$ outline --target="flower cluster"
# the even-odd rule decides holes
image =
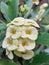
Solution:
[[[29,19],[25,19],[21,17],[17,17],[19,18],[15,18],[12,22],[7,25],[6,37],[5,37],[3,42],[2,47],[6,49],[6,55],[7,55],[9,59],[13,59],[14,57],[12,52],[13,50],[14,54],[27,60],[27,59],[31,59],[34,55],[34,52],[32,51],[35,47],[35,40],[37,39],[38,35],[38,30],[35,28],[38,27],[39,29],[39,25],[33,20]]]

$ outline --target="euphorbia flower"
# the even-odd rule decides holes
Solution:
[[[28,60],[32,58],[33,56],[34,58],[34,52],[32,50],[24,52],[20,52],[16,50],[14,50],[14,54],[18,56],[24,58],[22,59]]]

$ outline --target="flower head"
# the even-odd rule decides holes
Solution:
[[[10,37],[10,36],[15,39],[15,38],[19,38],[21,35],[20,27],[14,25],[10,25],[7,29],[6,33],[6,37]]]
[[[30,50],[31,51],[21,52],[20,52],[16,50],[14,50],[14,54],[20,57],[21,57],[26,60],[31,59],[33,56],[34,58],[34,52]]]
[[[36,23],[37,22],[31,19],[25,19],[25,24],[23,25],[30,26],[34,26],[40,28],[38,24]]]
[[[21,52],[23,52],[27,50],[31,50],[35,48],[35,41],[33,41],[29,39],[24,39],[20,38],[18,41],[19,41],[18,44],[19,44],[19,48],[17,50]]]
[[[10,50],[14,50],[18,48],[17,44],[18,46],[18,40],[17,39],[13,39],[9,37],[10,38],[5,38],[3,42],[2,47],[7,49]]]
[[[22,38],[28,38],[32,40],[36,40],[38,35],[38,31],[35,27],[31,27],[30,25],[30,27],[26,26],[27,27],[22,27]]]
[[[17,25],[23,25],[25,20],[23,17],[17,17],[19,18],[15,18],[12,22],[7,25],[8,26],[12,24],[19,26]]]

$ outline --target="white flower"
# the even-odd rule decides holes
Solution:
[[[34,20],[30,19],[25,19],[25,24],[24,25],[30,26],[31,25],[39,28],[39,26]]]
[[[38,5],[39,4],[39,0],[31,0],[34,2],[32,3]]]
[[[22,27],[22,33],[21,37],[24,38],[28,38],[32,40],[36,40],[38,36],[38,30],[34,27],[29,26],[31,27],[29,27],[26,26]]]
[[[45,3],[41,5],[40,8],[40,9],[44,9],[44,8],[48,7],[48,3]]]
[[[10,35],[13,39],[18,38],[21,36],[20,27],[17,26],[17,27],[14,25],[10,25],[7,29],[6,33],[6,37],[10,37]]]
[[[10,24],[19,25],[23,25],[25,21],[26,20],[22,17],[19,17],[15,18],[12,22],[11,20],[11,24],[10,22],[7,26],[12,25]]]
[[[10,51],[6,49],[6,54],[8,58],[12,60],[14,57],[12,51]]]
[[[9,38],[5,38],[2,44],[2,47],[7,49],[10,50],[14,50],[18,48],[18,40],[16,38],[15,40],[10,37]]]
[[[31,25],[39,28],[39,25],[32,19],[25,19],[22,17],[17,17],[19,18],[15,18],[12,22],[7,25],[8,26],[12,24],[16,25],[16,26],[21,25],[28,25],[26,26]],[[16,22],[16,20],[18,20],[18,25]]]
[[[34,58],[34,52],[30,50],[31,51],[21,52],[20,52],[16,50],[14,52],[15,56],[16,55],[23,58],[23,59],[27,60],[32,58],[33,56]]]
[[[19,46],[19,48],[17,50],[21,52],[25,52],[27,50],[31,50],[35,48],[35,41],[33,41],[29,39],[25,39],[19,38],[19,41],[18,39],[19,42],[18,41]]]

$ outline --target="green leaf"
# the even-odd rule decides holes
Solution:
[[[3,2],[7,2],[7,0],[0,0],[0,2],[3,1]]]
[[[23,65],[30,65],[30,60],[24,60],[23,63]]]
[[[27,0],[26,3],[28,7],[32,8],[33,3],[32,0]]]
[[[0,23],[0,48],[2,46],[2,42],[5,36],[6,29],[7,27],[5,23]]]
[[[9,16],[12,21],[16,16],[17,18],[19,11],[18,7],[19,5],[19,0],[10,0],[8,10],[9,12]]]
[[[0,39],[0,48],[2,45],[2,41]]]
[[[43,64],[48,62],[49,60],[49,55],[43,52],[39,54],[34,57],[32,63],[29,65],[43,65]]]
[[[31,12],[32,17],[30,18],[35,18],[38,13],[40,9],[38,5],[37,7],[34,7],[32,14]]]
[[[30,8],[26,14],[25,12],[24,18],[28,18],[31,13],[32,15],[32,8],[33,4],[32,0],[27,0],[26,3],[26,5]]]
[[[17,65],[17,63],[7,60],[2,60],[4,59],[1,60],[0,58],[0,65]]]
[[[24,18],[28,18],[29,16],[32,12],[32,10],[29,10],[24,16]]]
[[[0,33],[0,40],[2,40],[4,38],[6,30],[1,30]]]
[[[47,64],[42,64],[45,65],[49,65],[49,63],[45,63]]]
[[[2,23],[0,23],[0,30],[5,29],[7,28],[6,24]]]
[[[1,2],[0,4],[0,12],[1,10]]]
[[[0,48],[0,59],[1,57],[1,56],[4,50],[3,48]]]
[[[8,5],[3,2],[1,2],[1,12],[2,12],[4,16],[8,23],[9,22],[11,21],[8,14]]]
[[[39,32],[38,39],[36,41],[38,44],[45,45],[49,47],[49,33],[45,32],[41,32],[40,34]]]
[[[5,30],[1,30],[0,33],[0,48],[2,45],[2,43],[5,36]]]

